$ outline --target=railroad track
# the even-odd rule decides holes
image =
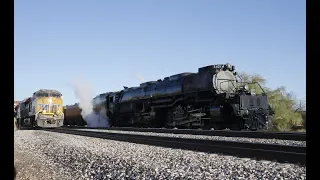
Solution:
[[[76,126],[68,126],[65,128],[87,129],[97,129],[114,130],[125,131],[146,132],[162,133],[181,134],[200,135],[211,136],[215,136],[236,137],[259,138],[264,139],[274,139],[289,140],[302,141],[306,141],[306,133],[302,132],[274,132],[252,131],[238,131],[216,130],[207,130],[185,129],[174,129],[152,128],[140,128],[124,127],[120,127],[98,128],[82,127]]]
[[[71,128],[59,128],[55,129],[43,129],[48,131],[91,137],[107,139],[130,142],[141,144],[151,145],[165,147],[183,149],[205,152],[212,153],[220,153],[224,154],[237,156],[242,157],[248,157],[267,160],[272,160],[280,162],[284,162],[305,164],[306,160],[306,147],[296,146],[281,145],[269,144],[245,143],[241,142],[225,141],[211,140],[178,138],[157,136],[152,136],[132,134],[124,134],[104,132],[91,131],[79,130]]]

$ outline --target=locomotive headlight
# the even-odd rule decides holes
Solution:
[[[256,93],[254,89],[251,89],[251,95],[256,95]]]

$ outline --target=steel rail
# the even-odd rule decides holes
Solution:
[[[66,126],[65,128],[87,129],[99,129],[112,130],[127,131],[146,132],[161,133],[182,134],[200,135],[211,136],[216,136],[237,137],[257,138],[266,139],[274,139],[289,140],[302,141],[306,141],[306,133],[302,132],[275,132],[253,131],[239,131],[217,130],[207,130],[185,129],[175,129],[153,128],[143,128],[123,127],[119,127],[99,128],[95,128],[76,126]]]
[[[67,128],[57,128],[55,129],[45,129],[43,130],[54,132],[70,134],[91,137],[121,141],[150,145],[172,148],[184,149],[204,152],[211,153],[220,153],[224,154],[237,156],[242,157],[248,157],[267,160],[282,162],[306,164],[306,147],[296,146],[281,145],[271,144],[253,143],[233,142],[229,141],[207,140],[176,138],[169,137],[151,136],[127,134],[123,134],[104,132],[89,131],[79,130]]]

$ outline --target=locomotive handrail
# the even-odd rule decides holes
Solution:
[[[264,95],[265,93],[266,95],[266,93],[262,87],[258,82],[238,82],[242,84],[240,85],[253,84],[258,84],[258,85],[262,91]]]
[[[258,84],[258,85],[262,91],[264,95],[265,93],[266,95],[266,93],[262,87],[258,82],[245,82],[241,81],[243,82],[236,82],[242,85],[240,86],[243,86],[249,84]],[[233,83],[233,80],[227,79],[217,79],[220,80],[225,80],[221,82],[220,81],[220,86],[218,87],[221,87],[221,84],[227,82],[231,82],[231,84],[232,84],[234,88],[239,89],[236,87],[238,86]],[[226,91],[220,88],[218,89],[222,91],[222,92],[226,92]]]
[[[225,80],[222,82],[220,82],[220,86],[219,87],[221,87],[221,84],[227,82],[231,81],[234,88],[237,89],[237,88],[233,82],[232,81],[234,80],[226,79],[217,79],[220,80]],[[226,91],[221,89],[221,88],[218,89],[222,91],[225,93]]]
[[[259,83],[255,81],[256,82],[247,82],[243,81],[244,80],[240,77],[242,76],[237,75],[237,77],[242,81],[240,83],[244,83],[245,85],[245,83],[250,84],[256,84],[254,83],[258,84],[258,85],[264,94],[266,94],[264,90]]]

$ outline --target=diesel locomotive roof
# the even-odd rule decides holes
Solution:
[[[62,93],[57,90],[51,89],[41,89],[39,90],[33,93],[36,93],[34,94],[43,93],[51,93],[60,94]]]

